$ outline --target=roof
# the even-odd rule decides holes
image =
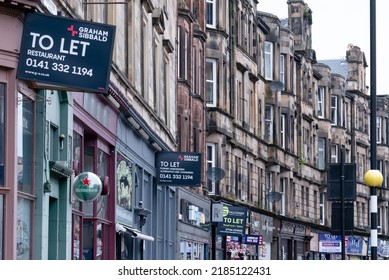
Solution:
[[[348,64],[346,60],[342,59],[330,59],[326,60],[321,60],[317,62],[320,63],[327,65],[331,68],[331,73],[335,74],[339,74],[346,78],[347,78],[348,74]]]

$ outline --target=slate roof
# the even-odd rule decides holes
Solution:
[[[345,78],[347,78],[348,74],[348,65],[346,60],[342,59],[330,59],[326,60],[321,60],[317,62],[320,63],[327,65],[331,68],[331,73],[336,74],[342,75]]]

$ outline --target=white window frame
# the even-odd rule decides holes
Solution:
[[[283,89],[281,90],[285,90],[285,66],[286,56],[285,54],[281,54],[280,57],[280,80],[283,84]]]
[[[266,209],[269,210],[271,209],[271,203],[269,199],[269,193],[273,191],[273,172],[269,172],[271,171],[267,172],[266,173],[266,197],[265,195],[266,201]]]
[[[287,178],[280,178],[280,191],[279,191],[281,195],[280,206],[280,215],[285,215],[285,196],[286,184]]]
[[[331,121],[332,125],[338,125],[338,96],[331,96]]]
[[[331,147],[331,163],[338,163],[339,155],[339,146],[336,144],[332,144]]]
[[[317,104],[318,108],[317,110],[317,114],[319,118],[324,118],[325,116],[325,96],[324,87],[320,86],[318,89],[317,96]]]
[[[381,144],[382,134],[382,117],[378,116],[376,118],[376,142],[377,144]]]
[[[268,41],[265,41],[264,45],[264,49],[265,73],[265,79],[269,80],[273,80],[273,43]]]
[[[325,197],[325,193],[320,193],[319,204],[319,219],[320,225],[325,225]]]
[[[217,103],[216,99],[217,97],[217,60],[215,59],[207,58],[206,60],[206,64],[211,63],[212,65],[212,79],[208,79],[208,76],[206,72],[206,85],[208,84],[212,84],[212,93],[209,95],[212,96],[212,100],[210,102],[208,99],[209,94],[208,91],[208,86],[206,86],[206,103],[207,107],[216,107]],[[208,69],[207,65],[206,68],[207,69]]]
[[[325,169],[326,162],[325,159],[325,154],[326,148],[325,150],[326,143],[326,139],[321,137],[318,138],[318,142],[317,147],[318,147],[317,156],[318,154],[317,161],[317,167],[322,170]]]
[[[265,132],[264,136],[266,141],[270,143],[272,142],[273,138],[273,106],[271,105],[265,105]]]
[[[285,149],[286,145],[286,134],[287,132],[285,131],[286,127],[286,114],[281,114],[280,121],[280,146]]]
[[[207,169],[212,168],[214,168],[216,165],[216,144],[214,143],[208,143],[206,144],[207,148],[207,152],[206,159]],[[210,186],[208,181],[207,185],[208,189],[208,194],[213,195],[215,195],[216,182],[214,182],[216,181],[210,182]],[[211,152],[210,156],[208,153],[208,148],[210,148]],[[211,189],[210,187],[211,185]]]
[[[216,28],[216,0],[206,0],[206,26],[212,28]],[[208,12],[209,7],[213,8],[212,9],[212,13],[210,15]],[[208,21],[208,15],[211,16],[210,21],[209,23]]]

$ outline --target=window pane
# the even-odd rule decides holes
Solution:
[[[17,172],[18,180],[18,190],[23,192],[30,193],[32,192],[32,163],[33,157],[31,151],[33,151],[33,104],[32,100],[26,100],[21,103],[18,107],[18,148],[17,146],[18,160]],[[19,93],[18,95],[19,99],[24,100],[24,96]]]
[[[5,146],[5,84],[0,84],[0,187],[4,187],[4,166]]]
[[[101,178],[103,179],[104,177],[109,175],[109,157],[107,154],[100,150],[98,150],[98,156],[97,175]],[[103,195],[98,197],[97,201],[97,205],[98,217],[104,219],[108,219],[108,208],[109,210],[108,203],[108,197],[107,195]]]
[[[88,260],[92,260],[93,258],[93,222],[89,221],[83,223],[83,259]]]
[[[81,218],[78,216],[74,216],[73,221],[73,259],[75,260],[79,260],[80,258],[80,235],[81,234],[80,230],[81,222]]]
[[[2,195],[0,195],[0,260],[4,259],[4,196]]]
[[[31,255],[30,253],[31,243],[31,201],[26,199],[18,198],[17,203],[17,227],[16,231],[17,253],[17,260],[29,260]]]

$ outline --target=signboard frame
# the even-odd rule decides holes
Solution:
[[[201,181],[202,163],[202,157],[201,153],[179,152],[160,152],[156,155],[157,177],[157,185],[180,186],[193,186],[200,185]]]
[[[101,93],[107,93],[109,88],[109,79],[112,61],[112,57],[116,27],[111,25],[40,13],[38,12],[28,12],[25,17],[17,75],[17,79],[30,81],[36,88],[43,88],[82,91]]]

